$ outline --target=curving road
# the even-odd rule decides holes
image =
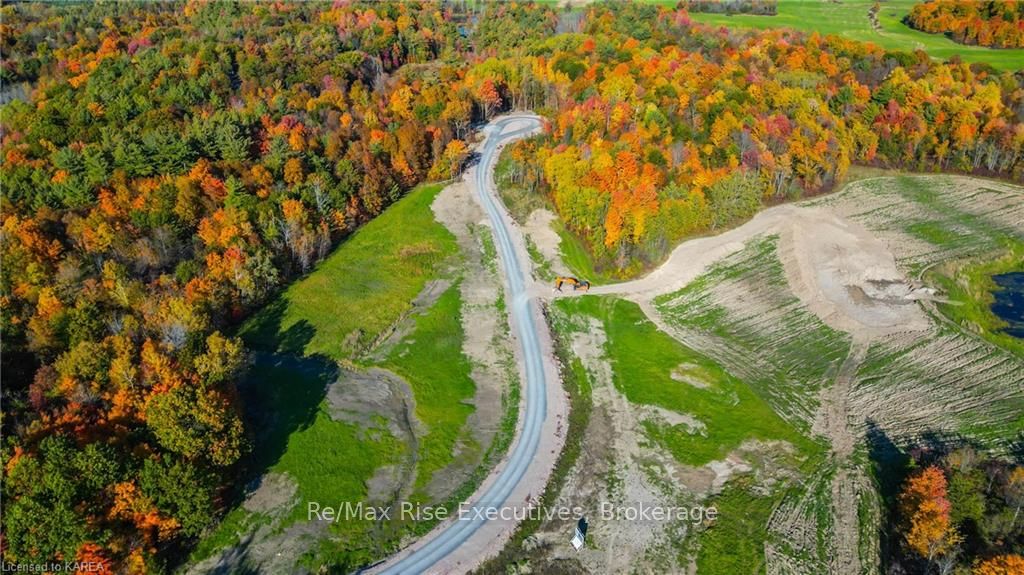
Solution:
[[[443,523],[422,539],[374,569],[374,573],[393,574],[446,573],[467,571],[486,556],[495,554],[516,525],[516,521],[489,518],[473,510],[500,509],[509,506],[520,507],[543,489],[561,443],[553,429],[564,407],[548,385],[557,371],[550,353],[550,338],[538,305],[530,294],[530,264],[522,239],[497,196],[493,180],[493,170],[500,149],[505,144],[538,132],[542,125],[540,117],[522,114],[495,119],[483,129],[485,139],[480,149],[480,161],[468,175],[478,200],[490,220],[508,291],[509,319],[518,341],[518,358],[525,376],[525,384],[516,439],[508,455],[463,508],[464,512]],[[549,414],[549,399],[557,404]]]

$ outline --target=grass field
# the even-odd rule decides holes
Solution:
[[[430,500],[421,490],[428,484],[434,473],[451,463],[456,444],[461,441],[478,448],[472,437],[464,437],[463,427],[473,408],[468,402],[473,396],[475,388],[470,375],[471,367],[468,359],[462,354],[463,331],[461,321],[461,302],[457,285],[449,288],[429,310],[415,319],[416,327],[414,332],[395,348],[384,366],[403,377],[410,385],[416,400],[415,414],[420,421],[429,423],[428,433],[421,438],[418,446],[417,473],[413,496],[425,502]]]
[[[363,352],[394,324],[413,311],[411,303],[429,281],[449,274],[458,257],[456,239],[434,219],[430,206],[442,187],[428,184],[414,190],[347,240],[309,275],[293,284],[238,330],[250,348],[257,351],[257,361],[242,389],[256,435],[250,470],[283,473],[297,484],[296,501],[283,517],[274,518],[236,506],[197,547],[191,559],[195,562],[239,541],[241,535],[269,522],[277,532],[306,515],[307,502],[358,502],[367,499],[367,482],[380,467],[407,461],[409,446],[390,432],[384,415],[369,418],[369,425],[336,420],[325,394],[326,386],[338,378],[340,362],[361,367],[381,366],[394,372],[408,381],[416,403],[415,414],[426,430],[418,445],[413,499],[430,500],[424,489],[435,473],[453,462],[456,444],[462,441],[466,455],[480,451],[471,437],[465,437],[464,423],[474,407],[466,402],[475,394],[468,359],[462,354],[461,300],[457,281],[429,307],[412,314],[410,331],[382,358],[373,359]],[[398,543],[395,534],[365,521],[331,523],[332,541],[312,550],[303,562],[313,567],[327,562],[354,568],[373,560]]]
[[[1024,49],[993,49],[959,44],[942,35],[924,33],[910,28],[901,21],[917,0],[889,0],[882,2],[879,17],[879,30],[873,27],[868,14],[875,0],[843,0],[839,2],[816,0],[779,0],[777,16],[703,14],[699,13],[690,14],[693,20],[716,25],[764,29],[787,27],[805,31],[839,35],[851,39],[875,43],[887,49],[910,52],[919,49],[926,51],[933,58],[945,60],[957,55],[967,62],[983,62],[1003,70],[1016,70],[1024,68]]]
[[[411,307],[411,303],[441,263],[457,254],[457,245],[453,236],[435,220],[429,206],[442,187],[438,185],[425,185],[417,188],[360,229],[310,274],[292,285],[279,297],[244,324],[239,332],[251,346],[307,355],[320,353],[337,360],[351,358],[375,340],[382,332]],[[301,349],[294,349],[292,333],[311,332],[311,336]]]
[[[765,528],[778,497],[759,491],[750,476],[740,476],[729,483],[720,495],[714,498],[713,502],[721,519],[713,527],[702,534],[700,550],[696,561],[698,573],[719,574],[751,574],[764,572],[765,566],[764,556]]]
[[[954,438],[1005,453],[1020,437],[1022,404],[1019,382],[1021,361],[1019,341],[998,332],[999,322],[989,309],[990,273],[1019,269],[1024,240],[1020,214],[1024,212],[1022,189],[1002,182],[943,175],[904,175],[863,180],[838,193],[816,199],[812,204],[826,207],[862,225],[889,246],[899,267],[913,280],[921,278],[953,303],[925,304],[925,310],[934,318],[935,328],[926,333],[894,335],[874,341],[851,389],[850,408],[869,419],[858,424],[864,430],[874,427],[876,437],[885,434],[887,441],[905,447],[920,443],[922,437],[939,442]]]

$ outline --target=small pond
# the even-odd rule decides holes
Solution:
[[[1001,288],[993,292],[995,300],[991,307],[992,312],[1010,325],[1004,331],[1015,337],[1024,338],[1024,272],[1011,272],[993,276],[993,280]]]

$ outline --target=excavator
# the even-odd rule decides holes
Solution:
[[[558,276],[555,281],[555,290],[561,292],[563,285],[571,285],[574,291],[582,290],[585,291],[589,290],[591,283],[586,280],[580,280],[574,277],[564,277]]]

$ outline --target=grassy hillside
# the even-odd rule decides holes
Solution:
[[[901,22],[916,0],[890,0],[882,2],[878,20],[879,28],[875,28],[869,18],[869,10],[874,5],[874,0],[844,0],[840,3],[818,0],[779,0],[778,14],[774,16],[705,14],[691,13],[692,20],[731,27],[768,28],[788,27],[804,31],[838,35],[857,40],[873,42],[887,49],[905,51],[924,50],[934,58],[945,60],[957,55],[967,62],[984,62],[1002,70],[1015,70],[1024,68],[1024,49],[1003,50],[957,44],[943,35],[929,34],[912,29]]]
[[[574,314],[583,313],[602,320],[608,339],[608,354],[611,360],[616,388],[634,404],[655,406],[677,412],[692,414],[706,426],[705,432],[698,435],[685,432],[685,426],[665,427],[649,424],[647,430],[651,437],[663,445],[683,464],[699,466],[723,457],[747,440],[784,440],[812,452],[814,447],[782,419],[750,387],[733,377],[715,361],[684,346],[656,328],[636,304],[625,300],[586,297],[558,299],[557,303],[564,311]],[[689,385],[679,380],[693,381]]]
[[[416,400],[415,414],[420,421],[429,423],[428,433],[421,438],[418,448],[417,473],[414,495],[430,501],[420,490],[426,486],[434,473],[452,462],[456,444],[462,439],[475,446],[471,437],[462,437],[463,427],[474,407],[465,402],[473,398],[474,385],[470,377],[470,362],[462,353],[463,334],[460,311],[461,302],[457,285],[447,290],[429,310],[415,319],[416,330],[393,351],[385,366],[401,376],[409,382]]]
[[[464,429],[474,391],[469,361],[462,353],[461,300],[457,282],[426,306],[414,307],[412,302],[429,281],[448,275],[459,250],[453,236],[434,219],[430,206],[442,186],[427,185],[417,188],[347,240],[312,273],[292,285],[240,328],[240,333],[258,357],[243,389],[257,434],[251,468],[260,473],[285,474],[296,488],[294,497],[282,508],[266,513],[237,505],[219,526],[201,542],[193,556],[194,561],[209,557],[266,524],[277,533],[271,537],[287,537],[288,525],[305,525],[308,501],[327,505],[368,500],[370,483],[383,466],[415,466],[414,498],[430,501],[424,489],[434,474],[453,462],[457,441],[473,446]],[[342,374],[339,365],[387,368],[408,382],[423,435],[414,446],[394,432],[395,422],[376,412],[344,416],[347,398],[328,397],[326,388]],[[331,524],[336,541],[311,548],[303,562],[315,567],[328,556],[331,564],[354,567],[377,558],[397,541],[371,522],[354,521]],[[365,352],[407,316],[405,331],[390,350],[370,358]]]
[[[411,302],[430,278],[438,272],[442,262],[457,252],[455,238],[435,220],[429,206],[440,190],[440,185],[426,185],[418,188],[360,229],[310,275],[294,283],[273,302],[246,322],[239,332],[249,344],[257,348],[281,350],[304,355],[323,354],[335,360],[349,359],[368,346],[388,327],[411,308]],[[308,332],[310,337],[299,349],[295,344],[295,332]]]

